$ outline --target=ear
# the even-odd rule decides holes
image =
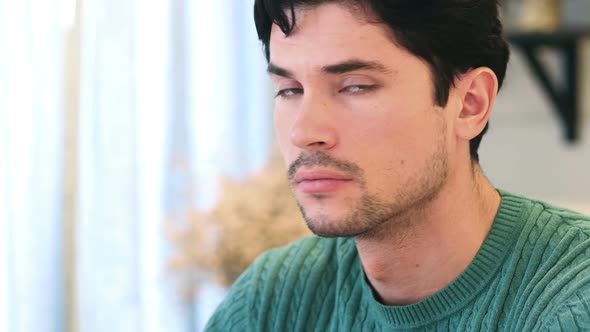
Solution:
[[[484,67],[480,67],[469,71],[460,77],[458,87],[459,96],[462,106],[455,120],[455,129],[457,137],[467,141],[471,140],[482,132],[488,122],[498,90],[498,81],[496,75],[490,68]]]

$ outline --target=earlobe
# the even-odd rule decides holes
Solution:
[[[457,117],[455,126],[457,136],[462,139],[468,141],[480,134],[484,129],[489,119],[497,93],[498,87],[498,82],[495,74],[490,68],[482,67],[470,71],[462,76],[459,83],[460,87],[462,102],[462,107]]]

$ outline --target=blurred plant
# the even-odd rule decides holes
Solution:
[[[524,2],[524,7],[521,14],[521,20],[520,25],[523,30],[534,31],[554,31],[559,27],[560,23],[561,15],[560,11],[561,7],[561,0],[529,0]]]
[[[282,160],[277,153],[273,153],[269,162],[263,169],[239,181],[227,179],[222,180],[222,193],[216,206],[208,212],[195,210],[190,212],[188,225],[183,229],[171,232],[172,239],[178,248],[177,254],[172,257],[171,266],[176,275],[180,277],[183,289],[191,294],[200,283],[211,275],[223,285],[229,287],[235,280],[260,254],[269,249],[283,245],[310,234],[290,190]]]
[[[502,5],[504,22],[505,26],[512,30],[529,31],[553,31],[559,28],[561,21],[561,14],[562,0],[500,0],[500,4]]]

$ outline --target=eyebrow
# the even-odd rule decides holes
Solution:
[[[321,68],[321,72],[328,74],[342,74],[360,70],[366,70],[379,72],[390,75],[391,71],[381,64],[376,62],[370,61],[365,61],[356,59],[352,59],[346,61],[330,65],[325,66]],[[294,74],[288,70],[280,67],[272,63],[269,63],[267,69],[268,73],[287,78],[293,78]]]

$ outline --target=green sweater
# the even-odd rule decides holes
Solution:
[[[236,282],[207,325],[206,331],[473,331],[590,331],[590,218],[501,191],[502,202],[492,229],[471,265],[450,285],[432,296],[412,305],[394,306],[382,305],[375,297],[365,277],[353,238],[327,239],[315,237],[306,238],[286,247],[272,250],[261,256]]]

